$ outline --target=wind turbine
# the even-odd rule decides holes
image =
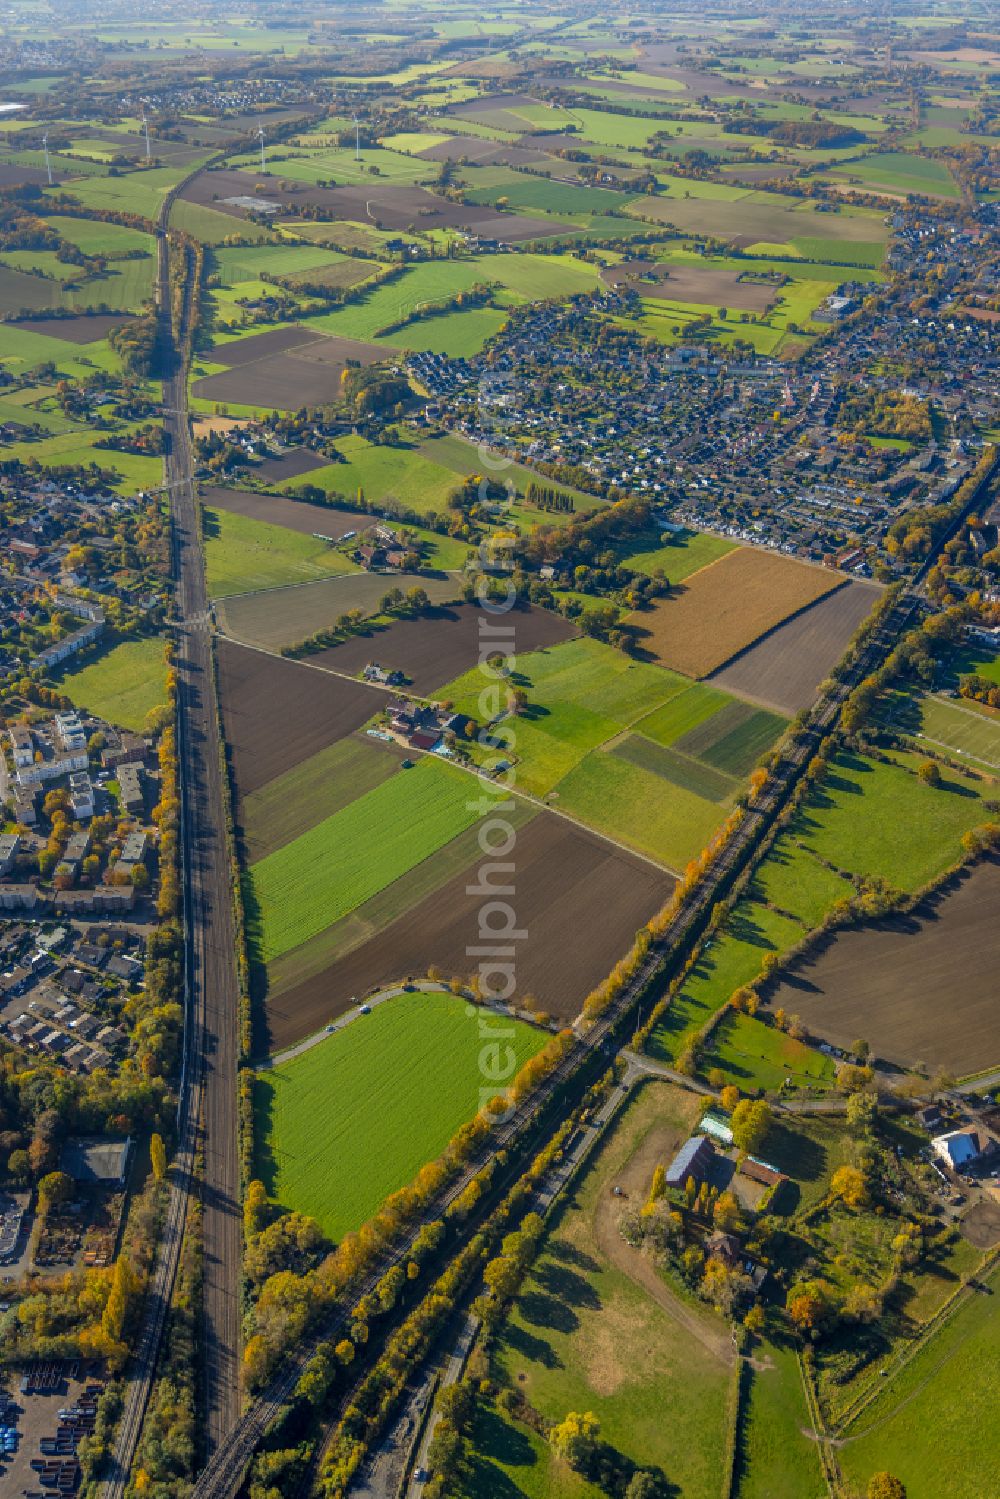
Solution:
[[[261,165],[260,169],[262,174],[266,174],[264,135],[264,128],[260,127],[257,133],[259,138],[260,144]]]
[[[151,152],[149,134],[148,119],[143,112],[142,121],[145,137],[145,153],[147,161],[151,159]]]
[[[356,114],[353,118],[353,123],[355,124],[356,134],[356,161],[361,161],[360,146],[360,124],[359,119]]]
[[[48,177],[48,184],[53,186],[53,177],[51,163],[48,146],[48,136],[46,132],[43,136],[43,146],[45,159],[45,163]]]

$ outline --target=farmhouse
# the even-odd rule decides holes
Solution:
[[[691,1178],[697,1183],[704,1181],[710,1172],[715,1156],[715,1148],[707,1135],[696,1135],[689,1138],[679,1150],[666,1170],[666,1186],[681,1190]]]
[[[951,1131],[935,1137],[932,1141],[932,1149],[939,1159],[953,1170],[961,1171],[977,1159],[988,1148],[990,1141],[973,1129]]]
[[[363,669],[363,675],[366,681],[386,685],[397,686],[402,684],[405,680],[402,672],[396,669],[382,667],[379,662],[368,662]]]

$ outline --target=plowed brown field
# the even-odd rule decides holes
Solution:
[[[873,607],[882,590],[877,584],[854,580],[792,617],[744,651],[711,676],[713,684],[790,715],[814,702],[819,685],[839,659],[855,631]]]
[[[244,797],[364,723],[383,703],[382,695],[365,686],[331,676],[298,663],[273,657],[220,638],[216,645],[220,700],[225,734],[239,797]]]
[[[629,615],[628,622],[636,632],[640,654],[692,677],[701,678],[714,671],[786,619],[844,584],[844,574],[795,561],[759,548],[739,547],[692,575],[667,598],[659,600],[650,609]]]
[[[897,917],[836,935],[814,959],[800,966],[777,988],[771,1003],[799,1015],[810,1032],[847,1048],[859,1036],[867,1040],[876,1055],[903,1065],[923,1060],[931,1069],[943,1068],[961,1077],[1000,1064],[1000,1021],[996,977],[1000,961],[1000,861],[981,863],[946,893],[939,893],[910,917]]]
[[[559,817],[542,812],[518,832],[515,851],[516,893],[510,900],[529,935],[517,947],[516,974],[520,1001],[530,995],[549,1012],[565,1020],[575,1017],[588,993],[630,946],[636,929],[670,897],[671,878]],[[483,897],[466,893],[475,878],[475,868],[459,873],[381,931],[323,969],[267,998],[264,1013],[268,1050],[278,1050],[313,1033],[366,992],[409,976],[421,976],[434,964],[447,975],[470,976],[479,960],[468,953],[479,941],[478,920]]]
[[[497,618],[484,616],[476,605],[465,604],[435,610],[416,620],[402,621],[369,637],[355,637],[310,658],[317,662],[354,675],[374,658],[385,668],[403,670],[415,691],[426,696],[474,666],[480,653],[480,623],[497,624]],[[518,655],[566,641],[578,634],[574,626],[558,614],[539,608],[526,608],[498,618],[501,624],[506,617],[515,631]]]

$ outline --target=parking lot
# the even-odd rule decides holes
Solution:
[[[0,1386],[0,1491],[8,1499],[43,1499],[47,1496],[76,1494],[81,1480],[77,1452],[79,1442],[94,1430],[97,1400],[103,1387],[89,1362],[56,1360],[36,1362],[10,1377]]]

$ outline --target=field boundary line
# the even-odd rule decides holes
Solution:
[[[940,702],[947,707],[965,715],[974,721],[1000,727],[1000,720],[994,720],[966,706],[964,700],[947,696],[939,690],[926,695],[932,700]]]
[[[598,830],[567,812],[516,786],[508,788],[510,794],[542,810],[560,817],[605,843],[675,879],[681,879],[680,871]],[[219,630],[219,635],[236,646],[329,675],[357,686],[366,686],[385,695],[395,695],[400,690],[376,683],[359,683],[357,678],[303,658],[288,658],[258,645],[253,645],[230,636],[225,631]],[[467,766],[448,758],[445,763],[465,773],[479,777],[479,768],[473,765]],[[443,759],[432,751],[411,750],[410,754],[418,758]],[[423,698],[407,689],[407,695],[422,702],[432,702],[433,698]],[[602,748],[598,745],[591,754]]]
[[[808,613],[811,609],[842,591],[854,580],[842,575],[839,581],[834,583],[829,589],[789,612],[780,620],[762,630],[753,638],[701,676],[691,679],[700,683],[711,683],[713,677],[733,664],[793,621]],[[718,558],[716,562],[721,562],[725,558]],[[769,551],[771,549],[755,549]],[[717,565],[713,562],[709,567]],[[699,570],[705,572],[708,568]]]
[[[211,596],[211,602],[224,604],[231,600],[257,596],[261,594],[295,590],[316,584],[334,580],[346,582],[356,578],[371,578],[373,574],[359,567],[358,572],[332,573],[325,577],[306,579],[298,582],[279,584],[272,587],[265,587],[226,594]],[[462,576],[462,569],[440,569],[447,575]],[[387,585],[395,575],[385,574]],[[264,524],[278,525],[278,522],[260,522]],[[285,658],[281,659],[303,659],[301,658]],[[215,508],[208,504],[206,508]],[[442,604],[434,607],[443,607]],[[276,651],[269,654],[278,654]],[[277,496],[273,498],[285,498]],[[225,512],[231,514],[236,512]]]
[[[853,1408],[849,1407],[845,1416],[838,1425],[838,1442],[849,1442],[861,1439],[892,1416],[919,1392],[920,1386],[884,1416],[878,1417],[874,1424],[854,1436],[844,1436],[870,1406],[889,1393],[894,1382],[943,1328],[947,1326],[976,1291],[973,1282],[993,1271],[1000,1256],[1000,1246],[986,1253],[977,1269],[963,1281],[922,1327],[915,1338],[904,1349],[888,1377],[888,1385],[874,1385],[860,1396]],[[943,1359],[940,1368],[955,1353]]]
[[[818,1399],[803,1359],[801,1351],[796,1351],[796,1359],[806,1403],[806,1407],[809,1417],[813,1424],[812,1436],[817,1444],[822,1474],[830,1499],[836,1499],[841,1487],[841,1476],[839,1466],[830,1447],[828,1436],[819,1406]]]
[[[739,1454],[742,1417],[745,1412],[754,1373],[751,1361],[738,1349],[732,1377],[727,1410],[727,1424],[723,1474],[720,1493],[722,1499],[734,1499],[738,1488]],[[734,1342],[737,1335],[734,1323]]]

